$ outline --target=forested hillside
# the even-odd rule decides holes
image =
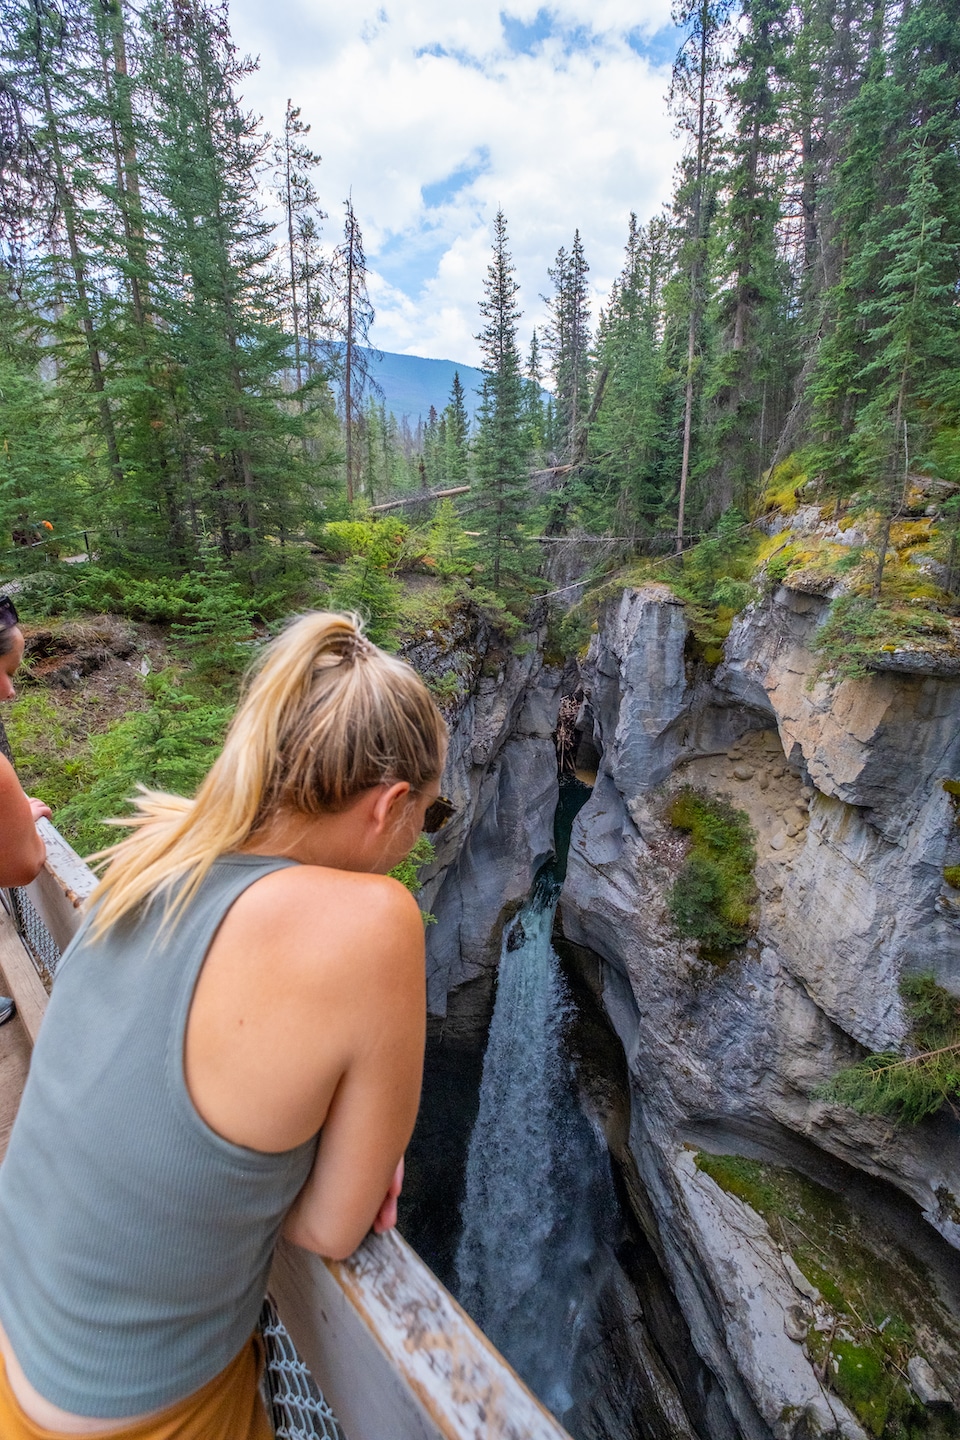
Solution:
[[[272,138],[237,98],[251,66],[233,47],[226,6],[203,0],[150,0],[137,10],[119,0],[1,0],[0,174],[3,256],[0,310],[0,577],[23,580],[27,616],[109,612],[165,626],[187,672],[216,687],[238,672],[251,639],[298,606],[328,602],[367,610],[376,636],[393,642],[450,604],[482,603],[510,629],[551,582],[537,578],[544,542],[615,536],[615,561],[670,580],[695,612],[708,658],[756,579],[804,567],[821,588],[837,587],[826,659],[903,636],[943,635],[960,587],[960,14],[953,0],[681,0],[675,18],[685,34],[666,100],[687,143],[671,202],[659,215],[628,218],[624,264],[596,324],[589,305],[587,254],[577,231],[544,276],[521,276],[530,293],[547,284],[550,321],[523,355],[517,337],[522,298],[501,213],[478,314],[485,381],[473,422],[457,376],[446,407],[402,428],[379,394],[370,362],[373,319],[360,221],[349,200],[333,219],[321,209],[322,174],[307,116],[289,102],[283,134]],[[837,524],[841,543],[801,542],[764,514],[788,516],[805,502]],[[370,512],[367,507],[447,487],[461,493],[436,508]],[[582,641],[592,586],[565,634]]]

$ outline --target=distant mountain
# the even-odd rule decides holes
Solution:
[[[479,391],[483,376],[479,369],[452,361],[386,352],[369,351],[370,373],[382,389],[385,406],[398,420],[406,415],[414,426],[419,416],[426,421],[432,404],[439,415],[448,403],[454,375],[458,372],[464,389],[467,408],[472,418],[479,404]]]

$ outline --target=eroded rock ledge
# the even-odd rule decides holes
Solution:
[[[808,1303],[761,1219],[694,1165],[694,1147],[744,1154],[798,1167],[830,1189],[859,1189],[947,1290],[960,1284],[953,1246],[960,1245],[960,1137],[953,1119],[937,1117],[909,1130],[815,1099],[816,1087],[862,1053],[901,1042],[906,1026],[898,985],[905,972],[933,971],[946,988],[960,993],[960,929],[942,873],[955,843],[954,817],[941,781],[960,774],[960,681],[950,677],[885,673],[831,687],[817,680],[809,640],[824,614],[824,599],[781,588],[738,619],[716,672],[687,664],[684,610],[664,586],[628,589],[607,607],[581,672],[586,699],[582,722],[600,759],[594,793],[576,822],[561,910],[565,937],[600,956],[605,1005],[628,1055],[632,1094],[631,1147],[656,1213],[658,1240],[698,1350],[723,1383],[728,1402],[746,1436],[862,1435],[862,1427],[828,1382],[798,1315]],[[662,820],[665,792],[685,782],[715,791],[749,813],[758,837],[759,921],[756,938],[722,971],[699,959],[694,945],[674,938],[665,903],[679,863],[675,835]],[[932,1326],[909,1382],[920,1404],[928,1370],[954,1405],[960,1404],[958,1336],[937,1336]]]

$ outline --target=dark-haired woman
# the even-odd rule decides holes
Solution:
[[[258,1355],[252,1335],[278,1234],[328,1257],[346,1257],[369,1229],[394,1224],[400,1166],[418,1106],[425,1024],[423,924],[415,901],[387,872],[409,852],[437,800],[446,744],[445,724],[416,673],[367,641],[354,617],[316,613],[297,620],[267,649],[216,761],[194,800],[143,792],[131,835],[115,847],[83,927],[61,964],[0,1178],[0,1428],[4,1440],[100,1435],[120,1440],[267,1440],[272,1434],[258,1395]]]
[[[25,795],[10,762],[0,753],[0,887],[22,886],[30,883],[42,869],[46,856],[45,845],[37,830],[36,820],[52,815],[50,809],[41,801]],[[8,597],[0,595],[0,702],[15,698],[14,676],[22,660],[25,642],[14,605]],[[0,997],[0,1025],[14,1014],[14,1002],[8,997]]]

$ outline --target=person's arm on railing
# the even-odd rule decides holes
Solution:
[[[345,1027],[358,1035],[359,1041],[338,1086],[323,1124],[316,1164],[288,1216],[284,1229],[286,1239],[333,1260],[350,1256],[373,1226],[381,1231],[396,1222],[396,1202],[402,1177],[402,1155],[411,1136],[419,1103],[425,1028],[423,920],[413,900],[397,888],[390,921],[390,963],[355,967],[356,987],[350,1008],[357,1007],[354,1023],[344,1016]]]
[[[37,830],[37,819],[51,816],[51,811],[43,802],[26,796],[9,761],[0,754],[0,887],[28,885],[40,873],[46,858],[46,847]]]

